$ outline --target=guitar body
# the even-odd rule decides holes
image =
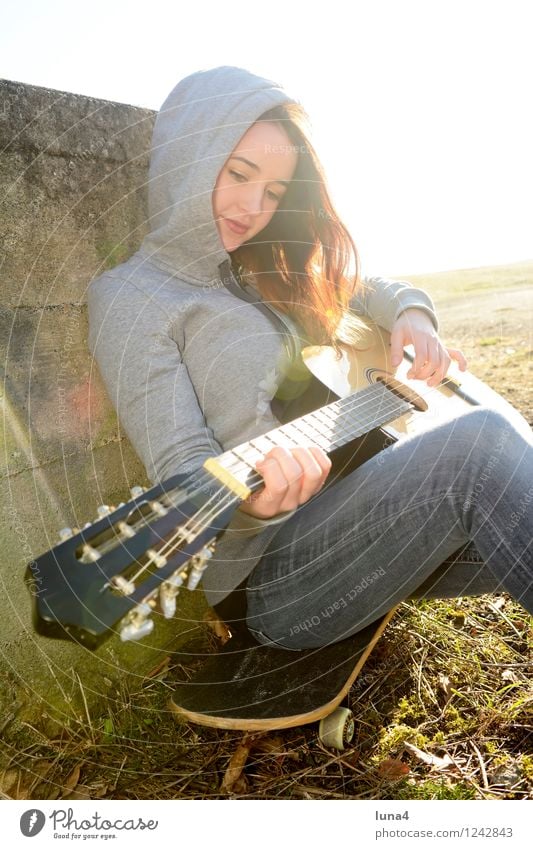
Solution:
[[[302,361],[311,375],[304,393],[284,403],[274,400],[273,411],[281,422],[285,423],[340,398],[344,398],[380,380],[400,380],[403,390],[408,387],[416,399],[416,406],[413,411],[375,429],[334,451],[330,454],[333,464],[328,485],[332,479],[346,474],[389,445],[408,435],[418,434],[464,413],[475,406],[484,406],[499,410],[524,435],[530,435],[530,426],[519,412],[500,395],[468,371],[461,372],[452,360],[446,380],[436,387],[429,387],[425,381],[406,378],[414,356],[405,350],[403,360],[397,368],[390,363],[390,333],[367,320],[369,327],[357,349],[344,349],[340,360],[332,346],[308,346],[302,349]]]
[[[411,366],[412,356],[405,350],[403,360],[396,369],[390,365],[390,333],[373,324],[361,341],[361,349],[345,351],[340,361],[336,361],[334,349],[329,346],[309,346],[303,349],[302,358],[306,366],[313,375],[339,397],[344,397],[362,389],[384,376],[392,376],[415,392],[427,409],[410,413],[382,427],[390,437],[399,438],[401,434],[412,434],[421,432],[438,423],[451,419],[477,405],[494,408],[510,419],[516,428],[527,435],[531,433],[530,427],[521,414],[499,394],[469,371],[461,372],[453,360],[445,380],[440,386],[429,387],[425,381],[408,379],[407,374]]]

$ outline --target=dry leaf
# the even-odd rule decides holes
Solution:
[[[232,756],[228,766],[221,786],[221,790],[227,792],[232,792],[234,786],[241,776],[249,755],[252,741],[249,738],[245,737]]]
[[[283,739],[279,736],[263,736],[255,738],[251,741],[252,745],[251,746],[255,751],[274,754],[285,754],[283,747]]]
[[[109,787],[108,782],[102,780],[98,781],[98,780],[92,783],[88,788],[91,793],[91,798],[103,798],[107,794]]]
[[[454,765],[452,760],[447,753],[443,758],[442,758],[422,750],[410,743],[404,741],[404,747],[418,759],[424,763],[437,769],[444,769]]]
[[[341,762],[345,764],[351,768],[355,768],[360,759],[360,751],[353,749],[344,754],[341,760]]]
[[[451,697],[452,693],[451,695],[450,679],[445,675],[441,673],[438,677],[439,684],[445,695],[447,702]]]
[[[210,609],[204,615],[204,620],[213,632],[223,646],[231,637],[231,631],[224,621],[218,617],[214,610]]]
[[[381,777],[390,778],[398,778],[410,773],[410,767],[406,764],[399,760],[389,758],[381,762],[378,767],[377,772]]]
[[[80,765],[77,765],[68,777],[65,782],[65,795],[71,793],[77,785],[79,781],[80,773]]]
[[[490,783],[510,788],[519,783],[523,776],[521,769],[516,763],[508,763],[510,764],[501,765],[499,768],[489,775]]]
[[[9,788],[4,791],[10,798],[20,800],[31,798],[32,791],[41,781],[47,774],[53,766],[52,762],[41,760],[32,765],[31,771],[26,769],[11,769],[4,772],[0,779],[0,783],[3,789],[4,785]]]
[[[519,680],[516,674],[513,669],[507,668],[502,671],[501,676],[502,680],[506,681],[515,682]]]
[[[14,768],[5,770],[0,773],[0,791],[7,796],[12,796],[12,790],[15,789],[19,779],[19,770]]]
[[[72,792],[62,798],[72,800],[89,800],[93,798],[92,792],[92,788],[86,785],[78,784],[76,788]]]
[[[168,668],[170,661],[170,656],[166,656],[164,659],[145,675],[145,679],[153,678]]]
[[[249,789],[248,781],[245,775],[242,773],[234,784],[232,788],[232,793],[242,795],[247,793]]]

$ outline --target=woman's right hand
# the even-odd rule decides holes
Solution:
[[[250,497],[239,505],[239,509],[246,513],[261,519],[272,518],[281,513],[293,510],[304,503],[321,489],[332,467],[332,463],[327,454],[319,447],[300,447],[288,449],[277,445],[260,461],[255,464],[255,468],[264,479],[264,487],[252,493]]]

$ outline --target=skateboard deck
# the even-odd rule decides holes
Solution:
[[[249,731],[279,730],[321,720],[331,715],[346,695],[395,612],[396,606],[376,622],[349,638],[323,647],[296,651],[257,644],[252,645],[238,636],[230,638],[220,651],[209,658],[189,681],[178,684],[171,699],[170,706],[176,718],[211,727]]]

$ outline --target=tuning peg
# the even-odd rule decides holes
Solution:
[[[195,590],[205,570],[209,564],[209,560],[212,556],[213,552],[209,547],[204,547],[198,554],[193,557],[192,562],[192,567],[188,577],[187,589],[191,590]]]
[[[120,632],[120,639],[123,641],[138,640],[150,633],[154,627],[154,623],[152,619],[146,618],[151,614],[152,609],[148,603],[141,603],[132,611],[128,615]]]
[[[126,626],[121,630],[120,635],[121,641],[136,641],[151,633],[154,627],[154,623],[152,619],[145,619],[141,624],[132,623]]]
[[[97,507],[97,518],[99,519],[104,517],[108,515],[112,512],[110,506],[104,504]]]
[[[159,601],[161,609],[165,618],[169,619],[174,616],[176,609],[176,598],[179,592],[179,588],[182,586],[187,575],[186,571],[182,569],[182,572],[172,574],[161,586],[159,593]]]
[[[73,532],[72,528],[68,527],[64,527],[66,528],[62,528],[59,532],[59,535],[60,543],[69,539],[73,536]]]
[[[132,498],[137,498],[141,496],[146,490],[146,488],[141,486],[136,485],[131,488],[130,491]]]
[[[163,583],[159,592],[159,602],[164,618],[171,619],[174,615],[176,611],[176,597],[179,591],[180,590],[169,590]]]

